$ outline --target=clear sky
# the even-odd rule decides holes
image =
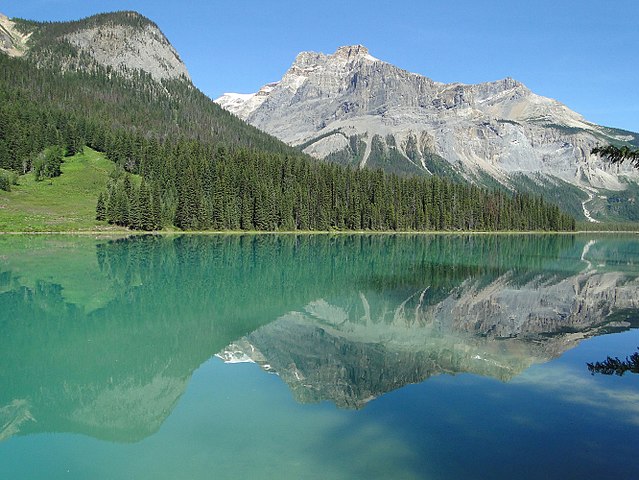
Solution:
[[[521,81],[537,94],[557,99],[595,123],[639,132],[639,0],[440,0],[404,1],[324,0],[316,3],[299,0],[192,0],[0,0],[0,11],[6,15],[44,21],[71,20],[106,11],[135,10],[155,21],[176,48],[186,65],[196,86],[214,99],[225,92],[251,93],[270,81],[278,81],[300,51],[308,50],[332,53],[341,45],[364,44],[375,57],[441,82],[475,83],[495,80],[509,76]]]

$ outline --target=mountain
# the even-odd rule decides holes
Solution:
[[[97,15],[73,22],[42,23],[4,18],[3,43],[6,55],[0,55],[0,167],[12,175],[43,171],[51,178],[61,173],[58,163],[88,146],[118,165],[105,190],[95,198],[96,226],[111,224],[148,231],[174,226],[186,230],[495,230],[499,229],[574,230],[575,219],[531,195],[514,196],[437,178],[403,178],[369,170],[357,171],[316,161],[295,148],[232,115],[203,94],[191,83],[185,68],[173,48],[154,23],[133,11]],[[50,147],[58,147],[59,160],[46,153]],[[6,174],[0,172],[2,186],[11,183]],[[15,188],[8,196],[19,195],[20,185]]]
[[[155,23],[135,12],[125,11],[120,12],[96,15],[79,21],[42,23],[22,20],[11,20],[4,16],[0,16],[0,21],[4,38],[0,49],[11,56],[26,56],[40,65],[54,65],[65,70],[79,70],[90,71],[95,69],[96,65],[109,68],[122,75],[129,76],[138,69],[150,74],[155,80],[172,79],[182,79],[191,81],[186,67],[173,47]]]
[[[268,84],[254,94],[226,94],[215,101],[251,124],[316,157],[354,166],[380,167],[399,173],[440,174],[465,178],[484,185],[502,185],[508,188],[541,193],[561,204],[570,213],[592,221],[605,218],[622,218],[639,221],[639,206],[634,199],[638,190],[639,173],[628,166],[614,166],[589,153],[595,145],[608,143],[639,145],[639,134],[595,125],[557,101],[534,94],[523,84],[511,78],[473,85],[439,83],[421,75],[409,72],[373,57],[363,45],[341,47],[332,55],[310,52],[301,52],[280,81]]]
[[[166,39],[151,21],[133,12],[116,12],[72,22],[46,24],[19,20],[5,20],[6,55],[0,57],[0,168],[27,175],[36,170],[62,172],[60,168],[46,168],[47,148],[54,146],[69,157],[87,146],[103,154],[117,166],[106,188],[91,202],[96,208],[96,228],[108,224],[144,230],[155,230],[173,226],[186,230],[428,230],[492,230],[501,229],[574,230],[575,221],[553,205],[546,204],[531,196],[514,197],[440,179],[399,178],[368,170],[358,172],[317,161],[226,111],[197,89],[187,77],[185,68]],[[4,194],[0,194],[0,223],[13,224],[6,216]],[[19,195],[20,185],[16,185],[6,197]],[[8,185],[4,172],[2,184]],[[24,219],[30,215],[23,209]]]
[[[193,85],[186,67],[169,41],[154,22],[135,12],[124,11],[100,14],[72,22],[37,22],[0,16],[0,53],[1,72],[0,87],[4,93],[3,104],[16,102],[21,110],[38,109],[36,117],[55,114],[76,125],[83,122],[98,124],[104,135],[136,134],[148,139],[184,138],[206,143],[222,143],[227,147],[241,147],[270,152],[301,156],[293,148],[236,118],[222,109]],[[32,156],[42,150],[42,145],[30,145],[29,137],[40,137],[38,122],[29,119],[31,134],[22,140],[23,130],[16,132],[9,125],[6,137],[14,136],[14,142],[7,142],[8,154],[0,143],[0,168],[17,169],[16,165],[29,164]],[[54,125],[59,131],[62,120],[54,120]],[[16,119],[8,117],[5,123],[16,124]],[[43,126],[44,130],[51,132],[53,126]],[[5,109],[13,112],[13,105]],[[3,161],[3,154],[10,158]]]

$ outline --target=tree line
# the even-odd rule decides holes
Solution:
[[[183,137],[208,143],[221,143],[231,147],[243,147],[299,156],[299,151],[246,123],[221,108],[188,81],[180,80],[165,80],[158,82],[145,72],[140,71],[130,72],[125,76],[111,68],[93,65],[89,71],[73,70],[67,63],[50,65],[38,55],[36,50],[27,54],[27,58],[11,58],[0,53],[0,99],[5,107],[19,112],[7,112],[10,120],[18,119],[21,123],[0,139],[10,140],[10,135],[16,130],[26,130],[43,131],[42,124],[50,126],[55,125],[59,131],[63,126],[50,116],[78,117],[91,124],[112,132],[124,131],[139,134],[147,138]],[[17,162],[24,160],[24,152],[18,152],[17,158]],[[37,112],[25,111],[20,115],[21,107],[32,111],[35,104]],[[48,57],[52,63],[56,55]],[[38,114],[47,117],[39,119]]]
[[[574,219],[565,214],[556,206],[547,204],[540,196],[507,193],[502,190],[491,191],[469,184],[456,183],[441,177],[403,177],[380,170],[357,169],[285,155],[240,149],[233,149],[186,140],[157,142],[124,135],[103,146],[107,156],[121,166],[98,205],[98,219],[137,229],[174,225],[185,230],[285,230],[361,230],[384,231],[461,230],[487,231],[504,230],[573,230],[575,225]],[[131,175],[141,175],[141,182]]]
[[[126,79],[104,70],[60,73],[46,67],[36,68],[27,61],[0,56],[0,164],[0,168],[24,173],[38,168],[42,176],[53,176],[59,172],[59,149],[46,149],[57,145],[69,156],[81,150],[84,144],[107,155],[118,166],[107,189],[98,200],[95,218],[134,229],[153,230],[173,226],[186,230],[411,230],[574,230],[574,220],[537,196],[494,191],[437,177],[403,177],[378,170],[352,168],[314,160],[227,114],[186,82],[156,83],[143,74]]]

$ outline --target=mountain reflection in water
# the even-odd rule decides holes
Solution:
[[[0,351],[0,439],[37,432],[74,432],[120,442],[136,442],[156,432],[177,404],[196,368],[216,354],[229,362],[252,361],[278,374],[300,402],[332,401],[340,407],[359,408],[381,394],[439,374],[474,373],[507,381],[531,365],[553,359],[585,338],[638,325],[637,240],[632,237],[442,235],[331,235],[232,236],[138,236],[118,240],[48,237],[0,238],[0,324],[4,346]]]
[[[534,363],[542,363],[557,357],[586,338],[628,328],[639,321],[637,295],[639,283],[617,273],[599,273],[590,270],[561,280],[541,274],[520,285],[515,274],[508,272],[487,285],[471,278],[452,290],[448,297],[431,305],[426,302],[428,287],[411,295],[399,304],[390,304],[386,298],[359,293],[359,297],[332,304],[323,299],[311,302],[302,311],[289,313],[232,344],[217,355],[227,362],[254,361],[270,372],[277,373],[288,385],[299,402],[332,401],[341,408],[359,408],[379,395],[410,383],[416,383],[438,374],[472,373],[508,381]]]

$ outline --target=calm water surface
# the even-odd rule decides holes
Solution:
[[[639,375],[591,375],[585,363],[633,354],[639,344],[639,235],[477,236],[262,235],[258,236],[142,236],[115,240],[65,236],[0,236],[0,478],[15,479],[359,479],[639,479]]]

